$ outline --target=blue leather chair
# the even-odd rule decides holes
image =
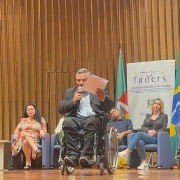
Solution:
[[[45,169],[50,168],[50,134],[48,133],[46,133],[46,137],[45,139],[41,139],[41,141],[39,145],[38,144],[38,148],[42,150],[42,168]],[[11,169],[21,169],[22,167],[22,151],[20,151],[16,156],[12,156],[11,154]],[[11,145],[13,144],[14,140],[13,138],[14,134],[12,134],[11,137]]]
[[[170,136],[168,132],[159,132],[157,136],[157,144],[146,144],[145,147],[146,152],[152,153],[157,152],[157,163],[156,165],[158,169],[164,168],[168,168],[173,169],[174,161],[171,145],[170,138]],[[136,147],[130,154],[128,157],[128,167],[131,168],[137,168],[140,164],[141,161],[137,152]],[[131,140],[135,134],[136,133],[133,133],[128,135],[128,144],[129,144]],[[149,157],[151,158],[153,157],[151,153]],[[151,167],[150,163],[149,166]],[[153,159],[148,159],[151,160]]]
[[[58,144],[58,140],[56,134],[53,134],[51,138],[51,157],[50,164],[50,168],[58,168],[59,167],[58,163],[59,155],[60,147],[62,147]]]
[[[118,148],[118,152],[120,152],[126,149],[127,149],[127,145],[119,145]]]

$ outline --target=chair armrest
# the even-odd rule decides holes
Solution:
[[[43,147],[47,147],[48,145],[50,148],[50,134],[48,133],[46,133],[46,138],[42,138],[41,141]]]
[[[170,136],[171,135],[167,132],[159,132],[157,136],[157,154],[159,155],[158,160],[158,164],[156,165],[161,166],[163,166],[163,168],[172,168],[174,163],[174,160],[172,150]]]
[[[50,166],[52,166],[53,168],[54,164],[54,145],[56,144],[57,138],[56,134],[52,134],[51,141],[51,155]]]
[[[12,134],[11,137],[11,147],[14,142],[14,138],[13,140],[14,134]]]
[[[157,145],[163,148],[165,148],[164,151],[169,145],[171,148],[170,136],[168,132],[159,132],[157,136]]]
[[[41,140],[42,146],[42,167],[44,167],[49,168],[50,166],[50,134],[48,133],[46,133],[46,138],[42,138]]]
[[[159,132],[157,135],[157,139],[162,138],[170,138],[170,136],[168,132]]]
[[[54,147],[57,143],[56,144],[57,140],[57,135],[55,134],[53,134],[51,138],[51,153],[54,149]]]

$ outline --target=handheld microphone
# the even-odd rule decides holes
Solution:
[[[78,90],[79,92],[81,90],[82,92],[82,87],[80,86],[79,85]],[[77,103],[78,107],[80,103],[80,100],[78,100]],[[83,93],[81,92],[80,92],[81,94]]]
[[[79,86],[78,88],[78,92],[80,89],[81,91],[83,87]]]

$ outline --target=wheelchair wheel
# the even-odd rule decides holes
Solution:
[[[180,163],[178,163],[178,168],[180,171]]]
[[[61,174],[64,175],[65,165],[62,164],[60,167],[61,170]]]
[[[65,170],[67,174],[72,174],[74,172],[75,168],[76,167],[67,166],[66,165]]]
[[[176,160],[176,163],[179,170],[180,170],[180,160]]]
[[[117,167],[117,162],[118,148],[118,144],[116,132],[115,128],[111,127],[108,133],[105,134],[105,141],[106,143],[104,155],[105,155],[104,161],[104,165],[107,170],[109,174],[113,174]]]
[[[99,165],[99,167],[101,175],[105,174],[104,173],[104,168],[105,170],[104,165],[104,163],[102,161]]]

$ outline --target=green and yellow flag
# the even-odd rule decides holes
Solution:
[[[178,60],[177,69],[176,69],[175,86],[173,99],[172,106],[172,117],[170,126],[170,130],[171,144],[174,157],[175,157],[176,150],[177,146],[177,141],[176,128],[175,128],[177,123],[180,123],[180,51],[179,49]]]
[[[121,110],[124,114],[127,119],[128,117],[128,105],[127,94],[125,78],[124,71],[122,56],[122,52],[120,50],[119,54],[118,67],[116,89],[116,90],[115,107]]]

